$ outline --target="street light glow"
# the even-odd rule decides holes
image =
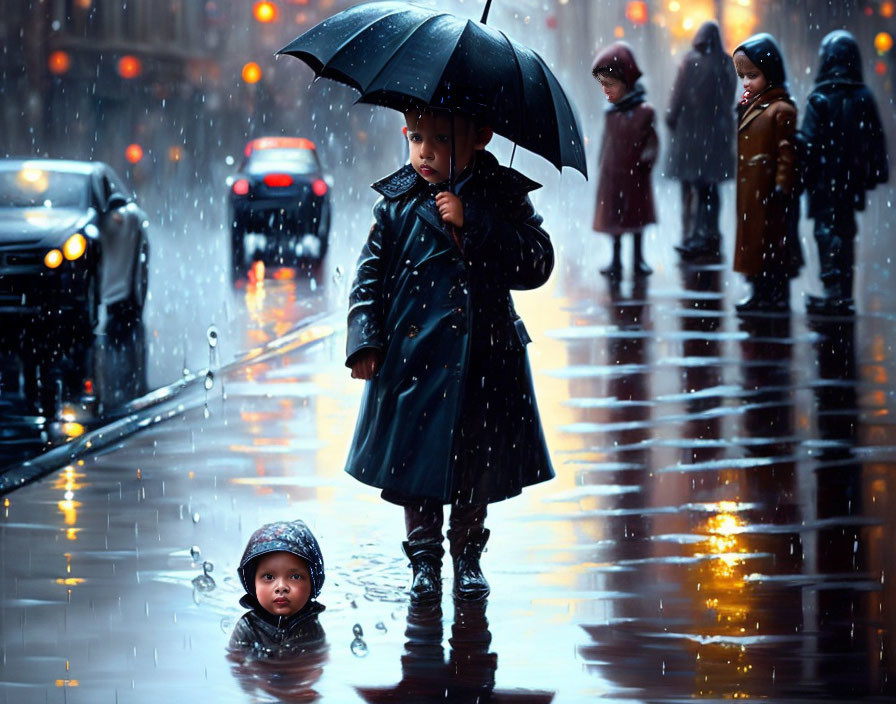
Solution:
[[[258,22],[265,23],[269,23],[275,21],[277,18],[277,6],[268,0],[259,0],[253,7],[253,16]]]
[[[242,77],[243,81],[249,84],[255,84],[262,78],[262,71],[259,65],[254,62],[248,62],[243,66],[242,73]]]

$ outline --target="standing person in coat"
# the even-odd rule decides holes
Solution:
[[[490,592],[479,561],[490,532],[484,527],[487,505],[519,494],[522,488],[554,477],[539,418],[526,351],[530,339],[513,305],[510,289],[534,289],[546,282],[553,267],[553,247],[527,194],[540,186],[512,169],[501,167],[485,148],[492,135],[491,129],[461,114],[452,115],[426,107],[405,113],[411,163],[372,186],[382,196],[374,207],[374,223],[361,254],[350,296],[346,363],[354,377],[367,380],[346,469],[356,479],[382,489],[383,499],[404,506],[407,540],[403,546],[413,569],[411,596],[414,602],[435,601],[441,594],[443,505],[451,504],[448,535],[454,568],[454,594],[461,599],[483,598]],[[456,192],[448,191],[452,138],[455,142]]]
[[[849,32],[837,30],[824,37],[819,50],[820,64],[815,87],[808,99],[800,134],[804,155],[804,179],[809,201],[808,215],[815,220],[814,233],[819,252],[821,281],[824,289],[823,297],[810,296],[807,308],[811,313],[848,312],[853,310],[854,243],[857,232],[855,212],[866,209],[866,192],[889,180],[889,167],[886,141],[875,100],[863,81],[861,59],[858,44]]]
[[[735,100],[737,79],[731,60],[723,48],[718,23],[708,20],[698,30],[693,40],[693,47],[682,60],[673,88],[665,120],[670,132],[667,176],[681,182],[682,202],[682,244],[677,248],[683,258],[718,257],[720,253],[719,211],[720,207],[718,184],[732,177],[734,168],[735,125],[731,107]]]
[[[762,33],[750,38],[734,50],[734,65],[744,89],[739,106],[737,173],[737,229],[733,270],[745,275],[752,288],[750,297],[736,306],[739,312],[789,310],[790,279],[796,276],[803,262],[796,231],[798,212],[796,196],[798,178],[795,148],[797,112],[787,87],[783,58],[776,41],[770,34]]]
[[[633,269],[636,276],[647,276],[653,272],[643,258],[642,239],[644,227],[656,222],[650,174],[658,154],[658,140],[654,126],[654,108],[645,101],[645,89],[638,80],[642,75],[630,47],[625,42],[617,42],[599,52],[592,65],[592,75],[599,81],[611,106],[607,110],[599,161],[599,174],[593,230],[613,236],[613,256],[611,264],[600,272],[613,279],[621,278],[621,236],[628,232],[633,234]]]

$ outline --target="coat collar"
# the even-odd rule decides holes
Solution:
[[[495,157],[489,152],[484,150],[477,153],[471,180],[478,183],[487,183],[505,193],[516,195],[528,193],[542,186],[514,169],[500,166]],[[432,188],[429,184],[416,173],[412,165],[408,164],[388,176],[372,184],[372,188],[388,200],[394,200],[420,188]],[[439,184],[437,190],[444,190]]]
[[[253,611],[259,619],[275,629],[290,630],[299,624],[315,617],[325,610],[325,606],[316,601],[311,600],[298,612],[286,618],[272,615],[262,607],[255,596],[250,594],[245,594],[239,601],[240,605]]]
[[[742,130],[772,104],[783,100],[792,104],[792,100],[786,88],[774,87],[764,93],[760,94],[747,108],[741,117],[738,127],[738,131]]]

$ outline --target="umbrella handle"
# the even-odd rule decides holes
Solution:
[[[456,159],[455,146],[455,134],[454,117],[453,113],[449,109],[450,132],[451,142],[449,168],[449,189],[451,193],[455,193],[455,163]]]
[[[492,0],[487,0],[485,8],[482,16],[480,21],[482,24],[486,24]]]

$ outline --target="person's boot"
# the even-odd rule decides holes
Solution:
[[[441,544],[433,541],[426,541],[414,542],[406,541],[401,544],[413,570],[410,594],[413,603],[427,603],[438,600],[441,596],[441,563],[444,553],[444,549]]]
[[[642,277],[651,275],[654,271],[647,264],[643,257],[642,248],[642,233],[638,232],[633,234],[633,269],[636,277]]]
[[[489,530],[483,528],[479,529],[473,528],[455,536],[451,536],[451,551],[454,568],[454,596],[459,599],[472,600],[483,599],[489,595],[490,587],[481,570],[480,559],[490,534]]]
[[[751,294],[745,299],[734,306],[739,313],[748,313],[760,310],[763,304],[762,287],[761,277],[756,276],[747,277],[751,287]]]
[[[620,279],[622,274],[621,255],[621,237],[619,236],[614,237],[612,259],[610,264],[600,270],[601,274],[611,279]]]

